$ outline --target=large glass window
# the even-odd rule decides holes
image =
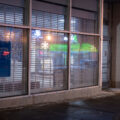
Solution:
[[[97,37],[92,36],[88,36],[72,34],[71,37],[71,88],[84,87],[90,86],[94,86],[98,84],[98,42],[99,42]]]
[[[6,27],[0,27],[0,97],[10,96],[15,95],[25,94],[26,90],[25,77],[25,71],[27,70],[24,64],[25,62],[24,57],[24,53],[26,50],[25,46],[26,42],[26,41],[23,36],[23,31],[22,29],[18,29]]]
[[[0,97],[10,96],[17,95],[25,94],[31,86],[31,93],[37,93],[51,91],[63,90],[68,89],[69,85],[68,75],[72,76],[70,77],[70,88],[76,88],[89,86],[93,86],[98,84],[98,56],[99,52],[98,49],[99,37],[95,37],[98,32],[98,0],[72,0],[72,5],[69,9],[69,0],[63,0],[61,3],[61,0],[32,0],[31,2],[28,0],[0,0],[0,24],[5,27],[0,27]],[[68,67],[69,63],[68,64],[69,58],[71,62],[70,67],[71,72],[69,73]],[[28,86],[28,75],[29,77],[30,86]],[[27,44],[27,39],[29,39],[29,43],[30,47]],[[70,56],[68,51],[68,49],[70,46]],[[69,42],[72,42],[68,48]],[[32,36],[28,38],[29,34]],[[70,10],[72,14],[70,16]],[[27,59],[29,55],[30,59]],[[27,66],[29,61],[29,67]],[[28,46],[30,49],[28,51]],[[68,21],[71,20],[71,23]]]
[[[98,85],[98,69],[99,63],[98,65],[99,50],[98,45],[99,47],[99,37],[95,36],[96,35],[90,36],[88,36],[91,33],[95,34],[98,33],[98,0],[72,0],[72,9],[71,28],[71,33],[78,32],[78,33],[81,32],[81,35],[75,34],[71,34],[71,88],[76,88],[92,86]],[[82,35],[82,33],[87,33],[88,35]]]
[[[31,65],[30,69],[31,75],[31,87],[32,93],[39,92],[51,91],[56,90],[62,90],[67,88],[66,84],[67,82],[67,47],[68,39],[67,34],[62,33],[50,32],[43,31],[37,30],[32,30],[32,34],[31,49]]]

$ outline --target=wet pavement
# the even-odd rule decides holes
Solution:
[[[42,105],[37,105],[21,108],[14,109],[8,110],[1,110],[0,113],[0,120],[120,120],[120,93],[116,93],[116,94],[108,96],[97,97],[93,97],[86,100],[76,100],[62,103],[58,103],[54,104],[41,106]]]

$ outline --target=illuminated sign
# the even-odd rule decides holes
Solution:
[[[98,51],[96,47],[88,43],[82,43],[81,45],[79,44],[71,44],[71,52],[97,52]],[[67,48],[67,44],[51,44],[49,50],[52,51],[56,52],[54,51],[58,52],[56,51],[60,52],[58,51],[63,52],[67,52],[68,46]]]
[[[71,38],[69,39],[71,39],[71,43],[78,43],[77,35],[75,35],[71,34]],[[66,35],[64,38],[64,41],[68,41],[68,37]]]
[[[46,39],[47,41],[51,41],[52,39],[52,37],[49,33],[47,36],[46,34]]]
[[[49,48],[49,44],[45,41],[46,42],[41,43],[41,49],[44,49],[45,50]]]
[[[42,35],[41,31],[39,30],[33,30],[32,33],[32,37],[36,39],[37,38],[43,38]]]
[[[7,56],[11,53],[8,51],[4,51],[3,54],[3,56]]]
[[[93,45],[88,43],[84,43],[80,45],[82,46],[81,47],[80,51],[83,52],[98,52],[97,48]]]
[[[71,42],[74,43],[78,43],[77,35],[73,35],[72,33],[71,38]]]
[[[49,49],[50,51],[54,51],[67,52],[68,46],[67,48],[67,44],[51,44]],[[80,44],[75,44],[71,45],[71,50],[74,51],[80,51]]]
[[[11,62],[11,53],[10,55],[11,49],[11,43],[10,42],[0,41],[0,77],[9,77],[10,76]]]
[[[49,50],[52,51],[56,51],[67,52],[67,45],[65,44],[51,44]]]

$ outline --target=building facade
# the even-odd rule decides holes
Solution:
[[[65,1],[57,0],[0,0],[0,108],[22,106],[41,103],[54,102],[70,99],[84,97],[88,97],[97,94],[101,91],[102,87],[102,66],[103,30],[103,0],[63,0]]]

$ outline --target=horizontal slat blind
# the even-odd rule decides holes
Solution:
[[[41,11],[33,10],[32,15],[32,26],[37,27],[46,28],[51,29],[64,30],[64,15],[55,14]]]
[[[82,18],[72,17],[71,22],[71,30],[74,32],[80,32],[93,33],[97,33],[97,21],[94,19],[88,19]]]
[[[109,38],[108,40],[104,38],[103,44],[103,48],[102,61],[103,61],[102,66],[102,77],[103,83],[103,87],[108,87],[109,86],[108,82],[109,84],[110,76],[109,78],[110,74],[110,61],[109,63],[110,59],[110,55],[109,51],[110,47],[109,49],[110,45],[109,46],[110,42],[109,44]]]
[[[23,25],[23,18],[24,14],[23,16],[24,12],[24,9],[19,7],[12,6],[1,4],[0,5],[0,23],[13,24],[19,25]]]
[[[71,88],[76,88],[92,86],[98,85],[98,57],[99,53],[98,42],[97,37],[90,36],[78,35],[72,34],[71,37]]]
[[[0,97],[11,96],[16,95],[25,94],[25,81],[23,79],[23,31],[20,29],[10,28],[4,27],[0,27],[0,45],[3,41],[5,45],[8,41],[10,44],[10,52],[9,50],[10,54],[10,69],[9,67],[10,71],[10,76],[5,77],[4,75],[4,77],[0,77]],[[5,49],[6,46],[1,46],[1,49]],[[1,51],[0,54],[2,55],[0,55],[2,58],[3,51]],[[1,58],[0,58],[1,61],[3,59]]]
[[[30,68],[31,74],[31,92],[34,93],[39,92],[43,92],[57,90],[61,90],[66,88],[67,74],[67,66],[66,62],[67,58],[67,42],[64,41],[64,34],[62,33],[50,33],[37,30],[32,30],[32,34],[31,49],[31,64]],[[49,34],[51,37],[51,39],[50,40],[46,38]]]

